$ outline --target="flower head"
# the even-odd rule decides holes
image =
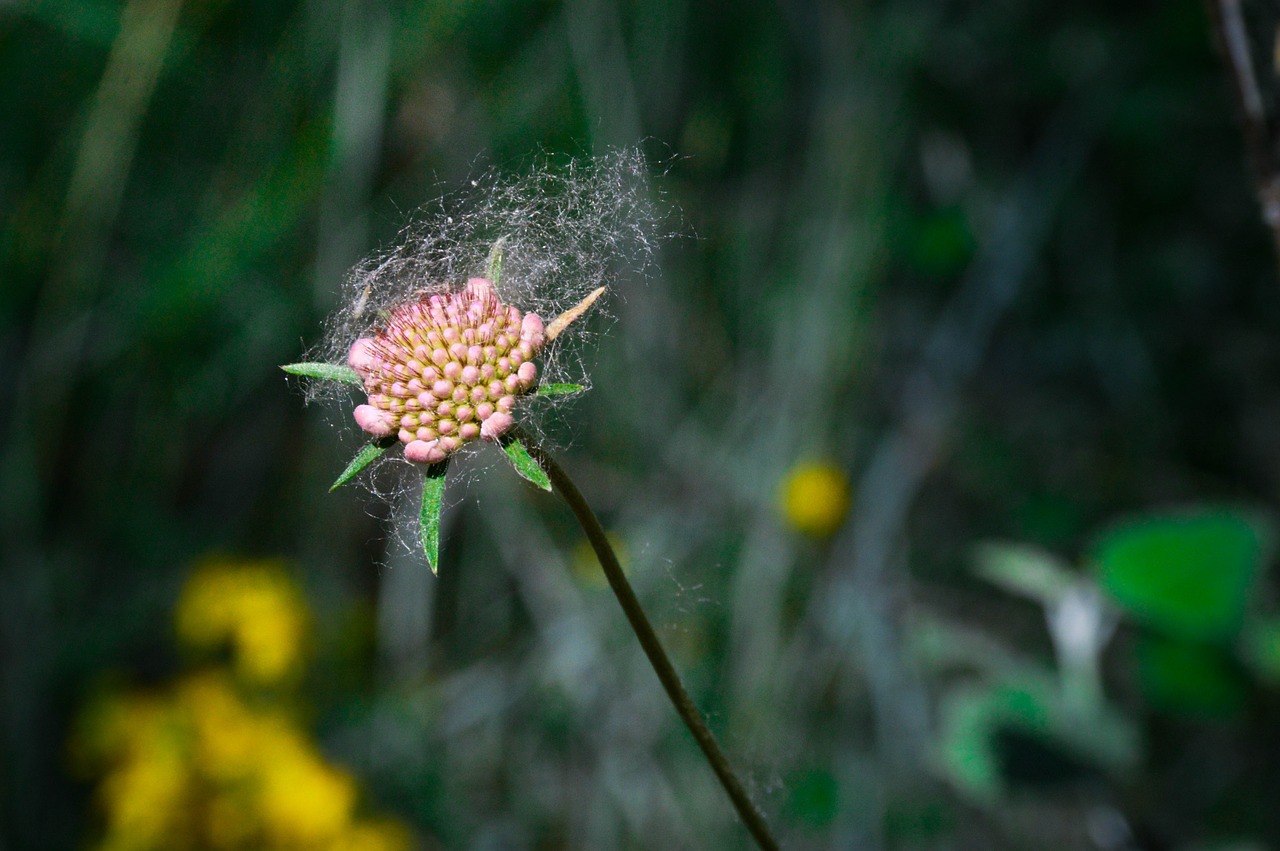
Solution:
[[[422,210],[394,244],[359,263],[348,276],[346,304],[330,317],[324,342],[315,350],[316,360],[282,366],[285,371],[308,379],[309,398],[348,401],[352,384],[364,395],[350,415],[369,439],[334,482],[331,491],[386,457],[402,457],[423,470],[418,529],[427,560],[435,569],[444,477],[452,457],[479,438],[500,444],[517,473],[544,490],[552,488],[546,474],[523,444],[528,436],[515,426],[523,396],[563,397],[588,389],[575,346],[549,345],[573,324],[574,337],[590,337],[578,321],[605,291],[604,282],[628,268],[637,275],[648,271],[664,214],[650,202],[644,156],[630,148],[585,161],[535,162],[527,175],[511,179],[493,172],[470,182],[471,190],[447,195]],[[391,475],[365,479],[376,496],[396,500],[419,479]],[[403,453],[386,452],[398,444]]]
[[[548,339],[541,317],[501,302],[487,278],[472,278],[461,292],[431,295],[396,307],[375,335],[357,339],[348,353],[348,363],[363,379],[368,401],[353,411],[357,425],[376,438],[395,434],[404,445],[405,458],[415,463],[436,464],[477,438],[496,440],[512,427],[516,398],[537,386],[538,369],[533,360]]]

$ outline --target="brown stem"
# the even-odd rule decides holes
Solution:
[[[623,571],[601,524],[590,506],[564,470],[547,453],[522,434],[521,440],[548,475],[555,489],[574,513],[595,552],[606,577],[647,657],[676,710],[697,742],[753,838],[762,850],[775,851],[779,848],[760,812],[751,801],[682,683]]]

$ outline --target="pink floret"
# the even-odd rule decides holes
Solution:
[[[499,411],[492,414],[482,422],[480,429],[481,436],[487,440],[495,441],[514,425],[514,419],[510,414]]]
[[[363,337],[356,340],[349,349],[348,362],[362,377],[367,378],[377,361],[373,348],[374,342],[373,338]]]
[[[524,315],[521,327],[521,340],[529,342],[535,349],[541,348],[545,340],[545,328],[541,319],[537,314],[529,313]]]
[[[385,437],[391,434],[392,429],[383,412],[371,405],[358,405],[354,411],[354,419],[362,430],[376,437]]]
[[[423,464],[434,464],[443,461],[447,454],[440,446],[440,440],[423,441],[415,440],[406,444],[404,451],[404,457],[411,462]]]

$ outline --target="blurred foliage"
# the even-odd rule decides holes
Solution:
[[[265,724],[259,689],[297,689],[309,723],[280,736],[323,795],[343,796],[360,775],[379,810],[450,848],[742,848],[745,839],[606,594],[581,579],[580,539],[566,513],[512,476],[465,476],[503,458],[477,451],[446,498],[439,580],[384,533],[404,507],[364,506],[354,488],[326,491],[357,447],[351,431],[304,407],[275,365],[297,361],[318,338],[347,268],[398,233],[416,208],[491,166],[518,173],[532,160],[641,143],[654,162],[654,193],[681,209],[688,238],[670,242],[651,281],[619,281],[587,350],[593,386],[543,427],[628,555],[628,570],[693,692],[788,848],[1193,848],[1280,846],[1276,579],[1256,520],[1217,505],[1280,506],[1280,287],[1201,3],[768,2],[279,0],[15,0],[0,8],[0,356],[10,368],[0,398],[0,848],[66,849],[94,835],[93,800],[158,821],[146,804],[194,777],[194,731],[218,705]],[[235,579],[200,606],[182,596],[187,566],[207,552],[278,554],[307,568],[297,597]],[[69,731],[103,682],[130,723],[88,784],[63,758]],[[839,519],[831,496],[805,497],[830,534],[798,535],[778,497],[804,458],[846,473],[851,500]],[[187,630],[257,660],[193,678],[168,626],[174,605],[195,613]],[[1274,4],[1243,2],[1265,93],[1274,97]],[[974,541],[1007,542],[968,563]],[[156,758],[124,760],[130,741]]]
[[[1231,640],[1242,628],[1251,592],[1263,566],[1266,548],[1260,522],[1232,513],[1205,510],[1191,515],[1147,519],[1110,531],[1098,545],[1092,557],[1097,565],[1098,583],[1132,615],[1155,628],[1179,637],[1195,640]]]

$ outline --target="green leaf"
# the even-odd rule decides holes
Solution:
[[[486,268],[486,276],[494,287],[498,287],[501,275],[503,256],[503,252],[506,240],[506,237],[502,237],[495,241],[491,248],[487,259]]]
[[[515,437],[502,441],[503,448],[508,458],[518,474],[536,486],[548,492],[552,489],[551,483],[547,474],[531,455],[521,441]]]
[[[1115,528],[1100,541],[1093,555],[1098,582],[1134,619],[1174,637],[1200,641],[1224,640],[1235,636],[1241,628],[1252,589],[1264,563],[1269,535],[1267,527],[1254,517],[1221,509],[1204,509],[1180,515],[1147,517]]]
[[[1247,698],[1247,687],[1227,656],[1216,647],[1153,636],[1148,636],[1137,643],[1134,652],[1139,685],[1147,702],[1153,706],[1179,715],[1201,718],[1221,718],[1239,712]]]
[[[584,391],[585,387],[582,385],[570,383],[549,383],[539,386],[535,394],[539,396],[551,396],[572,394]]]
[[[440,522],[447,465],[447,461],[428,466],[424,479],[420,517],[420,531],[423,550],[433,574],[438,573],[438,561]]]
[[[341,474],[330,487],[330,493],[350,480],[384,452],[387,446],[379,443],[370,443],[361,448]]]
[[[830,772],[821,768],[815,768],[797,775],[787,784],[789,799],[786,803],[786,811],[791,820],[797,821],[811,828],[824,828],[830,825],[838,812],[840,800],[839,780]]]
[[[279,368],[290,374],[324,380],[344,382],[363,387],[363,379],[355,370],[348,366],[309,362],[284,365]]]

